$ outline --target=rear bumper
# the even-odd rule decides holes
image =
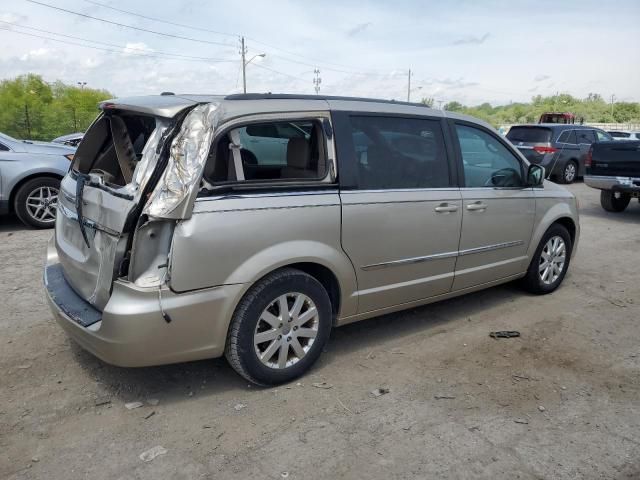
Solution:
[[[115,281],[112,294],[103,312],[94,309],[73,291],[69,292],[61,282],[66,282],[59,266],[53,238],[49,244],[44,279],[48,302],[56,320],[69,336],[85,349],[104,361],[117,366],[136,367],[174,363],[221,356],[224,352],[227,331],[237,300],[243,293],[243,285],[228,285],[182,294],[175,294],[167,286],[162,286],[162,307],[172,321],[166,322],[161,313],[158,288],[139,288],[127,282]],[[86,312],[77,306],[87,306]],[[58,292],[66,292],[63,296]]]
[[[640,178],[630,177],[608,176],[599,176],[585,175],[584,179],[584,183],[593,188],[604,190],[608,190],[626,193],[636,194],[640,193]]]

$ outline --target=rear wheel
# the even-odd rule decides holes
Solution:
[[[313,277],[299,270],[289,268],[272,273],[258,282],[246,293],[236,309],[229,330],[225,354],[232,367],[247,380],[260,385],[273,385],[290,381],[303,374],[319,357],[330,333],[332,322],[332,311],[329,297],[323,286]]]
[[[523,287],[530,292],[538,294],[545,294],[553,292],[562,282],[567,271],[569,265],[572,249],[572,244],[570,235],[567,229],[563,226],[559,224],[553,224],[544,234],[532,259],[526,275],[523,279]]]
[[[606,211],[613,212],[620,212],[624,211],[629,204],[631,199],[630,194],[625,194],[618,192],[614,192],[610,190],[601,190],[600,199],[601,205]]]
[[[576,180],[578,171],[578,166],[576,162],[570,159],[565,165],[560,175],[560,183],[567,184],[573,183]]]
[[[60,180],[49,177],[38,177],[30,180],[20,187],[15,196],[14,207],[15,213],[22,222],[29,226],[37,228],[49,228],[53,227],[55,223],[58,200],[58,196],[60,185]]]

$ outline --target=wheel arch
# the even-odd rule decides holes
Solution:
[[[31,180],[38,178],[49,178],[56,179],[61,181],[64,177],[60,175],[52,172],[44,171],[40,172],[31,173],[25,176],[16,182],[11,188],[8,200],[9,204],[8,208],[11,213],[15,212],[15,198],[18,192],[22,186]]]
[[[531,260],[545,232],[554,224],[559,224],[565,227],[569,232],[572,243],[572,256],[575,254],[579,236],[580,229],[578,221],[578,217],[576,208],[567,202],[559,202],[552,205],[544,214],[535,227],[528,250],[527,255]]]

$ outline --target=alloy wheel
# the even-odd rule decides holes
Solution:
[[[304,358],[311,348],[317,335],[320,322],[318,310],[312,299],[301,293],[292,292],[280,296],[273,300],[263,311],[257,323],[254,335],[254,341],[255,353],[262,364],[272,369],[282,369],[292,366]]]
[[[577,173],[575,164],[573,162],[569,162],[565,167],[564,172],[564,179],[566,183],[570,183],[574,181]]]
[[[55,222],[56,216],[58,197],[58,189],[47,186],[40,186],[28,194],[26,201],[26,211],[36,221],[44,223],[51,223]]]
[[[553,284],[561,275],[565,265],[567,249],[564,240],[559,236],[554,236],[548,240],[541,253],[538,271],[541,281],[547,285]]]

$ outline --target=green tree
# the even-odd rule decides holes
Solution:
[[[39,140],[50,140],[56,136],[85,130],[98,114],[97,104],[101,101],[114,96],[107,91],[67,85],[59,81],[49,84],[44,81],[40,75],[28,74],[12,79],[0,81],[0,131],[15,137]]]

